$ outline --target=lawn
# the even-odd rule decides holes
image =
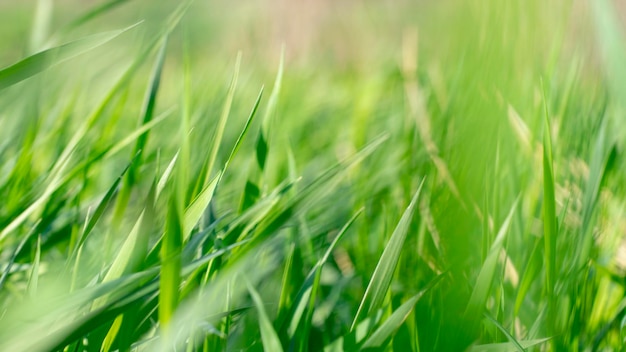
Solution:
[[[0,2],[0,351],[569,351],[626,350],[626,165],[623,150],[626,139],[626,25],[623,6],[612,1],[534,0],[263,1],[34,0]]]

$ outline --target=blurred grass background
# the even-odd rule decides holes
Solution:
[[[252,122],[251,131],[225,173],[199,226],[193,225],[193,238],[211,238],[188,259],[199,259],[231,243],[230,234],[248,231],[274,246],[268,261],[254,242],[239,242],[242,249],[201,269],[201,282],[182,273],[180,305],[193,301],[184,293],[209,291],[248,272],[267,311],[248,309],[259,303],[233,282],[212,312],[227,316],[210,320],[211,329],[179,328],[202,342],[183,341],[190,350],[272,349],[273,330],[279,345],[288,350],[355,349],[434,350],[622,350],[625,336],[626,234],[623,143],[625,138],[623,101],[626,97],[622,4],[605,0],[589,1],[295,1],[195,1],[168,39],[155,116],[173,108],[171,115],[152,128],[134,178],[126,180],[85,243],[82,260],[71,256],[76,237],[129,161],[130,149],[81,167],[81,162],[105,152],[141,125],[148,79],[153,71],[154,54],[147,56],[87,129],[69,164],[79,170],[33,214],[0,239],[3,264],[16,252],[20,270],[11,271],[2,292],[6,314],[0,321],[6,350],[135,350],[154,350],[150,338],[167,351],[166,334],[155,307],[163,305],[162,293],[157,290],[136,298],[142,305],[98,311],[91,300],[80,301],[66,320],[67,327],[34,347],[25,342],[31,324],[14,325],[7,317],[26,316],[32,321],[45,321],[27,299],[34,279],[41,277],[41,302],[53,302],[51,297],[100,286],[121,245],[142,212],[148,212],[151,186],[177,152],[185,171],[175,171],[162,202],[154,198],[154,228],[145,231],[154,245],[175,227],[177,196],[188,211],[203,177],[215,177],[226,162],[261,86],[266,87],[259,111],[270,111]],[[37,52],[90,34],[142,24],[93,49],[0,92],[2,182],[0,227],[6,228],[45,191],[63,148],[127,68],[159,34],[180,2],[125,1],[78,26],[72,23],[101,1],[0,2],[0,67],[4,67]],[[306,311],[311,325],[299,325],[295,333],[288,328],[307,276],[339,230],[362,207],[363,213],[337,245],[321,271],[318,297]],[[380,309],[366,312],[372,323],[360,336],[354,326],[381,264],[394,262],[382,253],[395,245],[403,251],[385,277],[391,280]],[[342,182],[315,183],[324,170],[350,157],[383,134],[388,139],[358,165],[347,168]],[[221,139],[214,137],[239,51],[243,57],[229,119]],[[417,190],[420,195],[406,229],[406,241],[391,235]],[[166,261],[147,255],[138,266],[123,273],[147,273]],[[274,112],[270,98],[284,47],[284,64]],[[422,289],[423,295],[395,326],[393,316]],[[113,321],[121,313],[144,321],[136,327],[126,321],[118,334]],[[283,203],[306,197],[300,212],[279,212]],[[221,145],[214,170],[204,170],[214,142]],[[259,139],[267,139],[267,161],[258,171]],[[375,345],[367,343],[383,325],[394,332]],[[32,227],[40,240],[29,239],[23,253],[16,248]],[[80,318],[97,312],[101,320],[81,322]],[[293,182],[291,189],[273,194],[285,182]],[[178,249],[197,244],[183,237]],[[272,329],[262,328],[265,314]],[[231,303],[245,312],[229,311]],[[142,286],[127,289],[139,295]],[[107,346],[105,335],[115,339]]]

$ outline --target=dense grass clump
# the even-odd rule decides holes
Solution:
[[[0,88],[0,351],[219,351],[223,350],[314,351],[396,350],[401,351],[569,351],[622,350],[626,340],[626,198],[624,157],[626,82],[624,29],[610,1],[555,1],[337,2],[243,2],[237,5],[219,1],[105,1],[98,3],[40,0],[0,6]]]

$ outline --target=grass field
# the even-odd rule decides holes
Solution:
[[[623,6],[608,0],[416,1],[226,1],[36,0],[0,3],[0,188],[0,351],[389,351],[624,351],[626,343],[626,181],[623,149],[626,138],[626,48]]]

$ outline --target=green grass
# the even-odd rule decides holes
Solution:
[[[623,350],[626,343],[626,186],[624,157],[624,28],[611,1],[579,1],[329,2],[270,5],[244,1],[237,8],[218,1],[104,1],[93,3],[40,1],[0,4],[0,96],[0,351],[392,351],[570,351]]]

